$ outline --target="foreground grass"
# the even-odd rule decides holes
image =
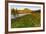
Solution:
[[[26,15],[22,17],[16,18],[16,20],[12,19],[11,20],[11,27],[14,28],[19,28],[30,27],[39,27],[40,25],[40,13],[36,13],[38,12],[34,13],[36,15],[34,16],[31,14]]]

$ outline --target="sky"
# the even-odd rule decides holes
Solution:
[[[22,9],[27,8],[31,10],[38,10],[42,7],[38,6],[27,6],[15,5],[10,5],[10,7],[16,9],[17,8],[19,10],[24,10]]]

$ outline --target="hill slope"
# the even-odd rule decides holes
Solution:
[[[16,18],[16,20],[12,19],[11,22],[11,27],[14,28],[18,28],[29,27],[39,27],[40,25],[40,13],[36,12],[34,12],[35,16],[31,15],[33,14],[24,15],[26,16]]]

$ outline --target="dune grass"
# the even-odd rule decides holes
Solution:
[[[16,18],[16,21],[15,19],[11,19],[11,28],[19,28],[30,27],[40,27],[40,13],[36,12],[33,13],[36,15],[33,16],[32,14],[24,15],[26,16]]]

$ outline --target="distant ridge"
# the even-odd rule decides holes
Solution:
[[[41,10],[40,9],[38,10],[33,11],[33,10],[26,8],[24,8],[24,10],[12,9],[16,12],[14,13],[21,14],[25,14],[35,12],[40,12]]]
[[[27,8],[23,9],[25,10],[16,10],[18,11],[18,15],[19,14],[31,13],[33,11]]]

